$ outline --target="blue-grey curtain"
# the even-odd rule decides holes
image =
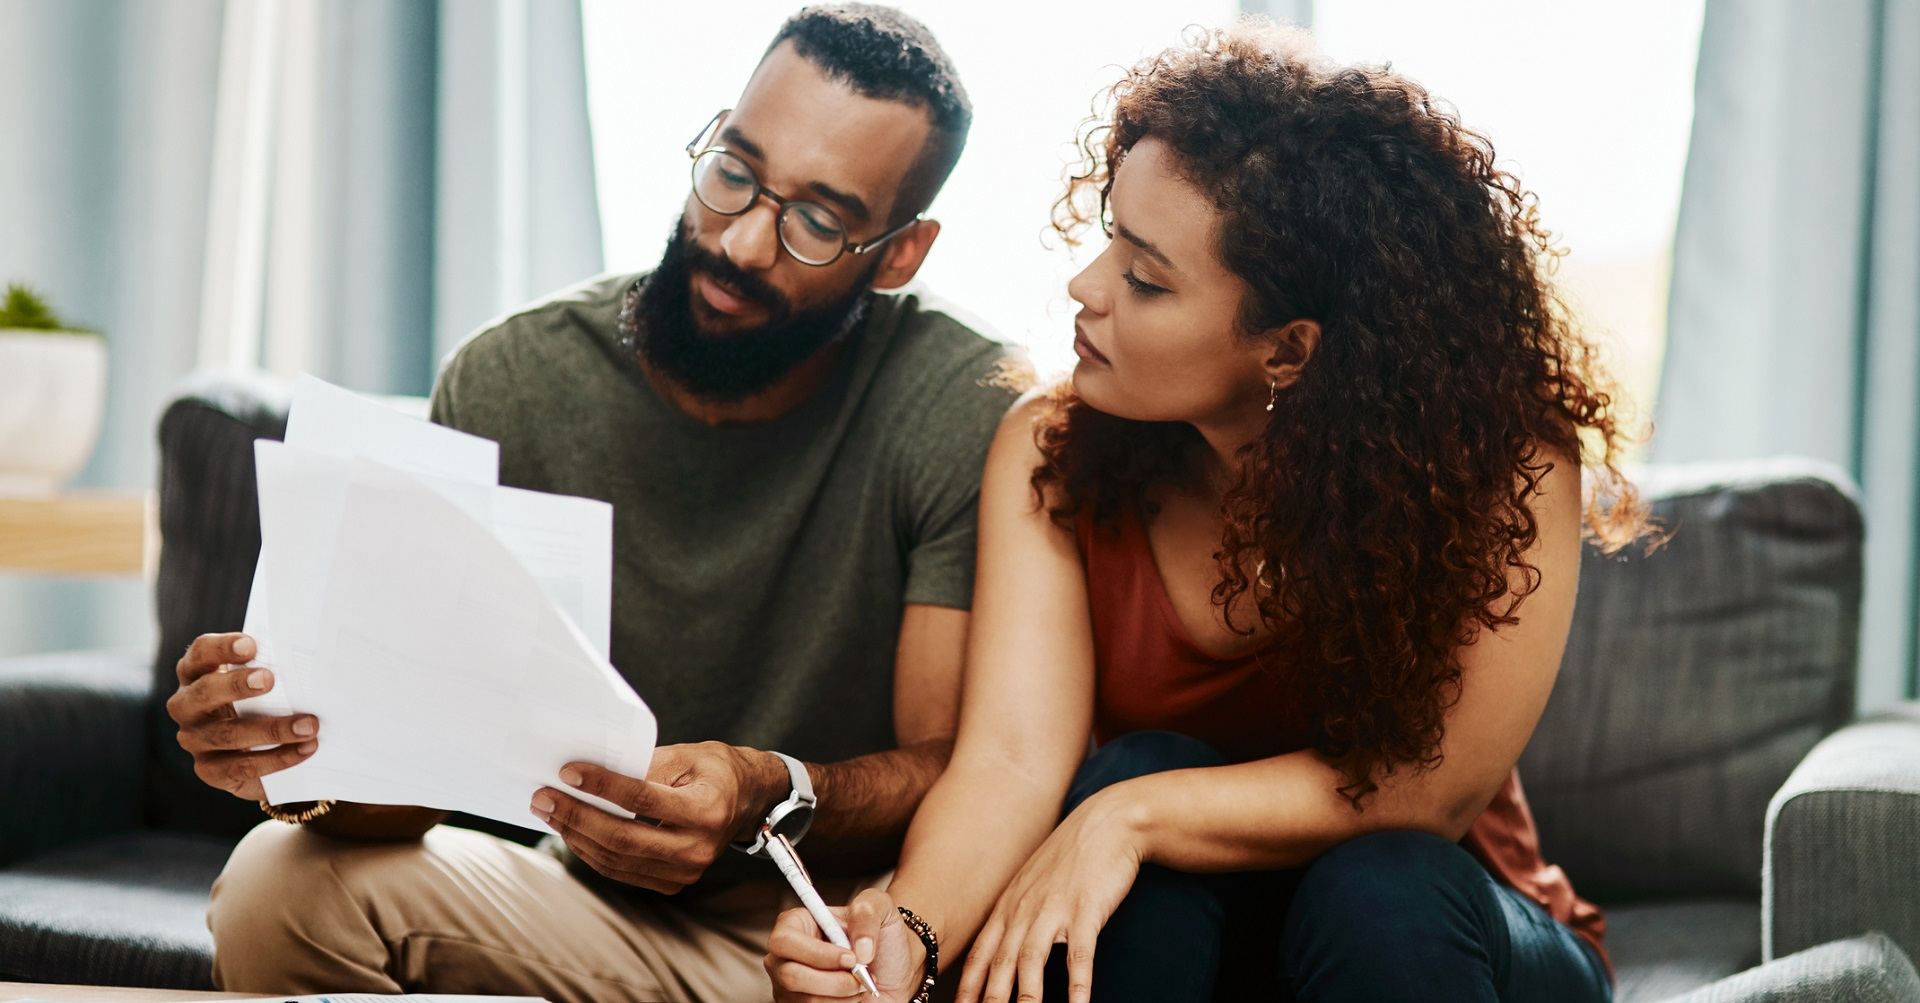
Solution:
[[[602,267],[578,0],[279,0],[0,0],[0,278],[39,286],[72,321],[107,332],[110,398],[101,439],[79,485],[134,490],[152,482],[154,421],[168,385],[197,366],[235,364],[315,374],[366,392],[425,393],[440,355],[469,330],[540,293],[592,275]],[[78,647],[146,645],[150,636],[150,599],[140,582],[63,580],[0,575],[0,655]]]
[[[1707,0],[1695,92],[1695,116],[1676,237],[1667,359],[1657,408],[1653,458],[1671,462],[1791,454],[1823,458],[1849,470],[1861,486],[1869,533],[1859,704],[1868,709],[1914,694],[1920,541],[1920,0],[1777,1]]]

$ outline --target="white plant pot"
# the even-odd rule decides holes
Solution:
[[[105,401],[107,350],[100,336],[17,329],[0,329],[0,494],[51,494],[66,484],[87,462],[99,433]]]

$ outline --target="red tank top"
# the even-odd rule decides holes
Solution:
[[[1095,738],[1100,744],[1132,731],[1167,730],[1202,739],[1234,763],[1271,757],[1310,747],[1313,726],[1290,691],[1294,681],[1286,673],[1262,666],[1260,654],[1222,660],[1206,654],[1194,643],[1177,616],[1138,515],[1130,509],[1120,519],[1116,532],[1096,531],[1084,511],[1075,524],[1086,571],[1096,663]],[[1612,963],[1603,945],[1605,920],[1598,908],[1576,895],[1565,872],[1545,861],[1516,768],[1461,842],[1497,879],[1530,897],[1594,948],[1612,978]]]

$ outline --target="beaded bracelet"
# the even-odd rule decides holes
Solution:
[[[296,812],[288,812],[271,804],[262,798],[258,803],[263,812],[271,818],[285,823],[299,825],[328,814],[334,807],[336,802],[332,799],[316,801],[309,807]]]
[[[904,906],[898,907],[906,926],[920,938],[927,950],[922,980],[919,990],[908,1003],[930,1003],[935,985],[938,968],[938,936],[931,926]]]

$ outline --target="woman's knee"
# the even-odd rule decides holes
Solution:
[[[1069,811],[1098,790],[1135,778],[1165,771],[1226,765],[1225,758],[1205,742],[1191,736],[1169,731],[1139,731],[1121,735],[1095,749],[1082,763],[1070,787],[1067,807]]]
[[[1480,864],[1460,846],[1430,833],[1394,830],[1371,833],[1348,840],[1324,852],[1303,873],[1289,913],[1285,938],[1292,950],[1307,936],[1324,941],[1354,939],[1376,946],[1383,938],[1441,933],[1464,916],[1479,910],[1492,892],[1491,878]]]

